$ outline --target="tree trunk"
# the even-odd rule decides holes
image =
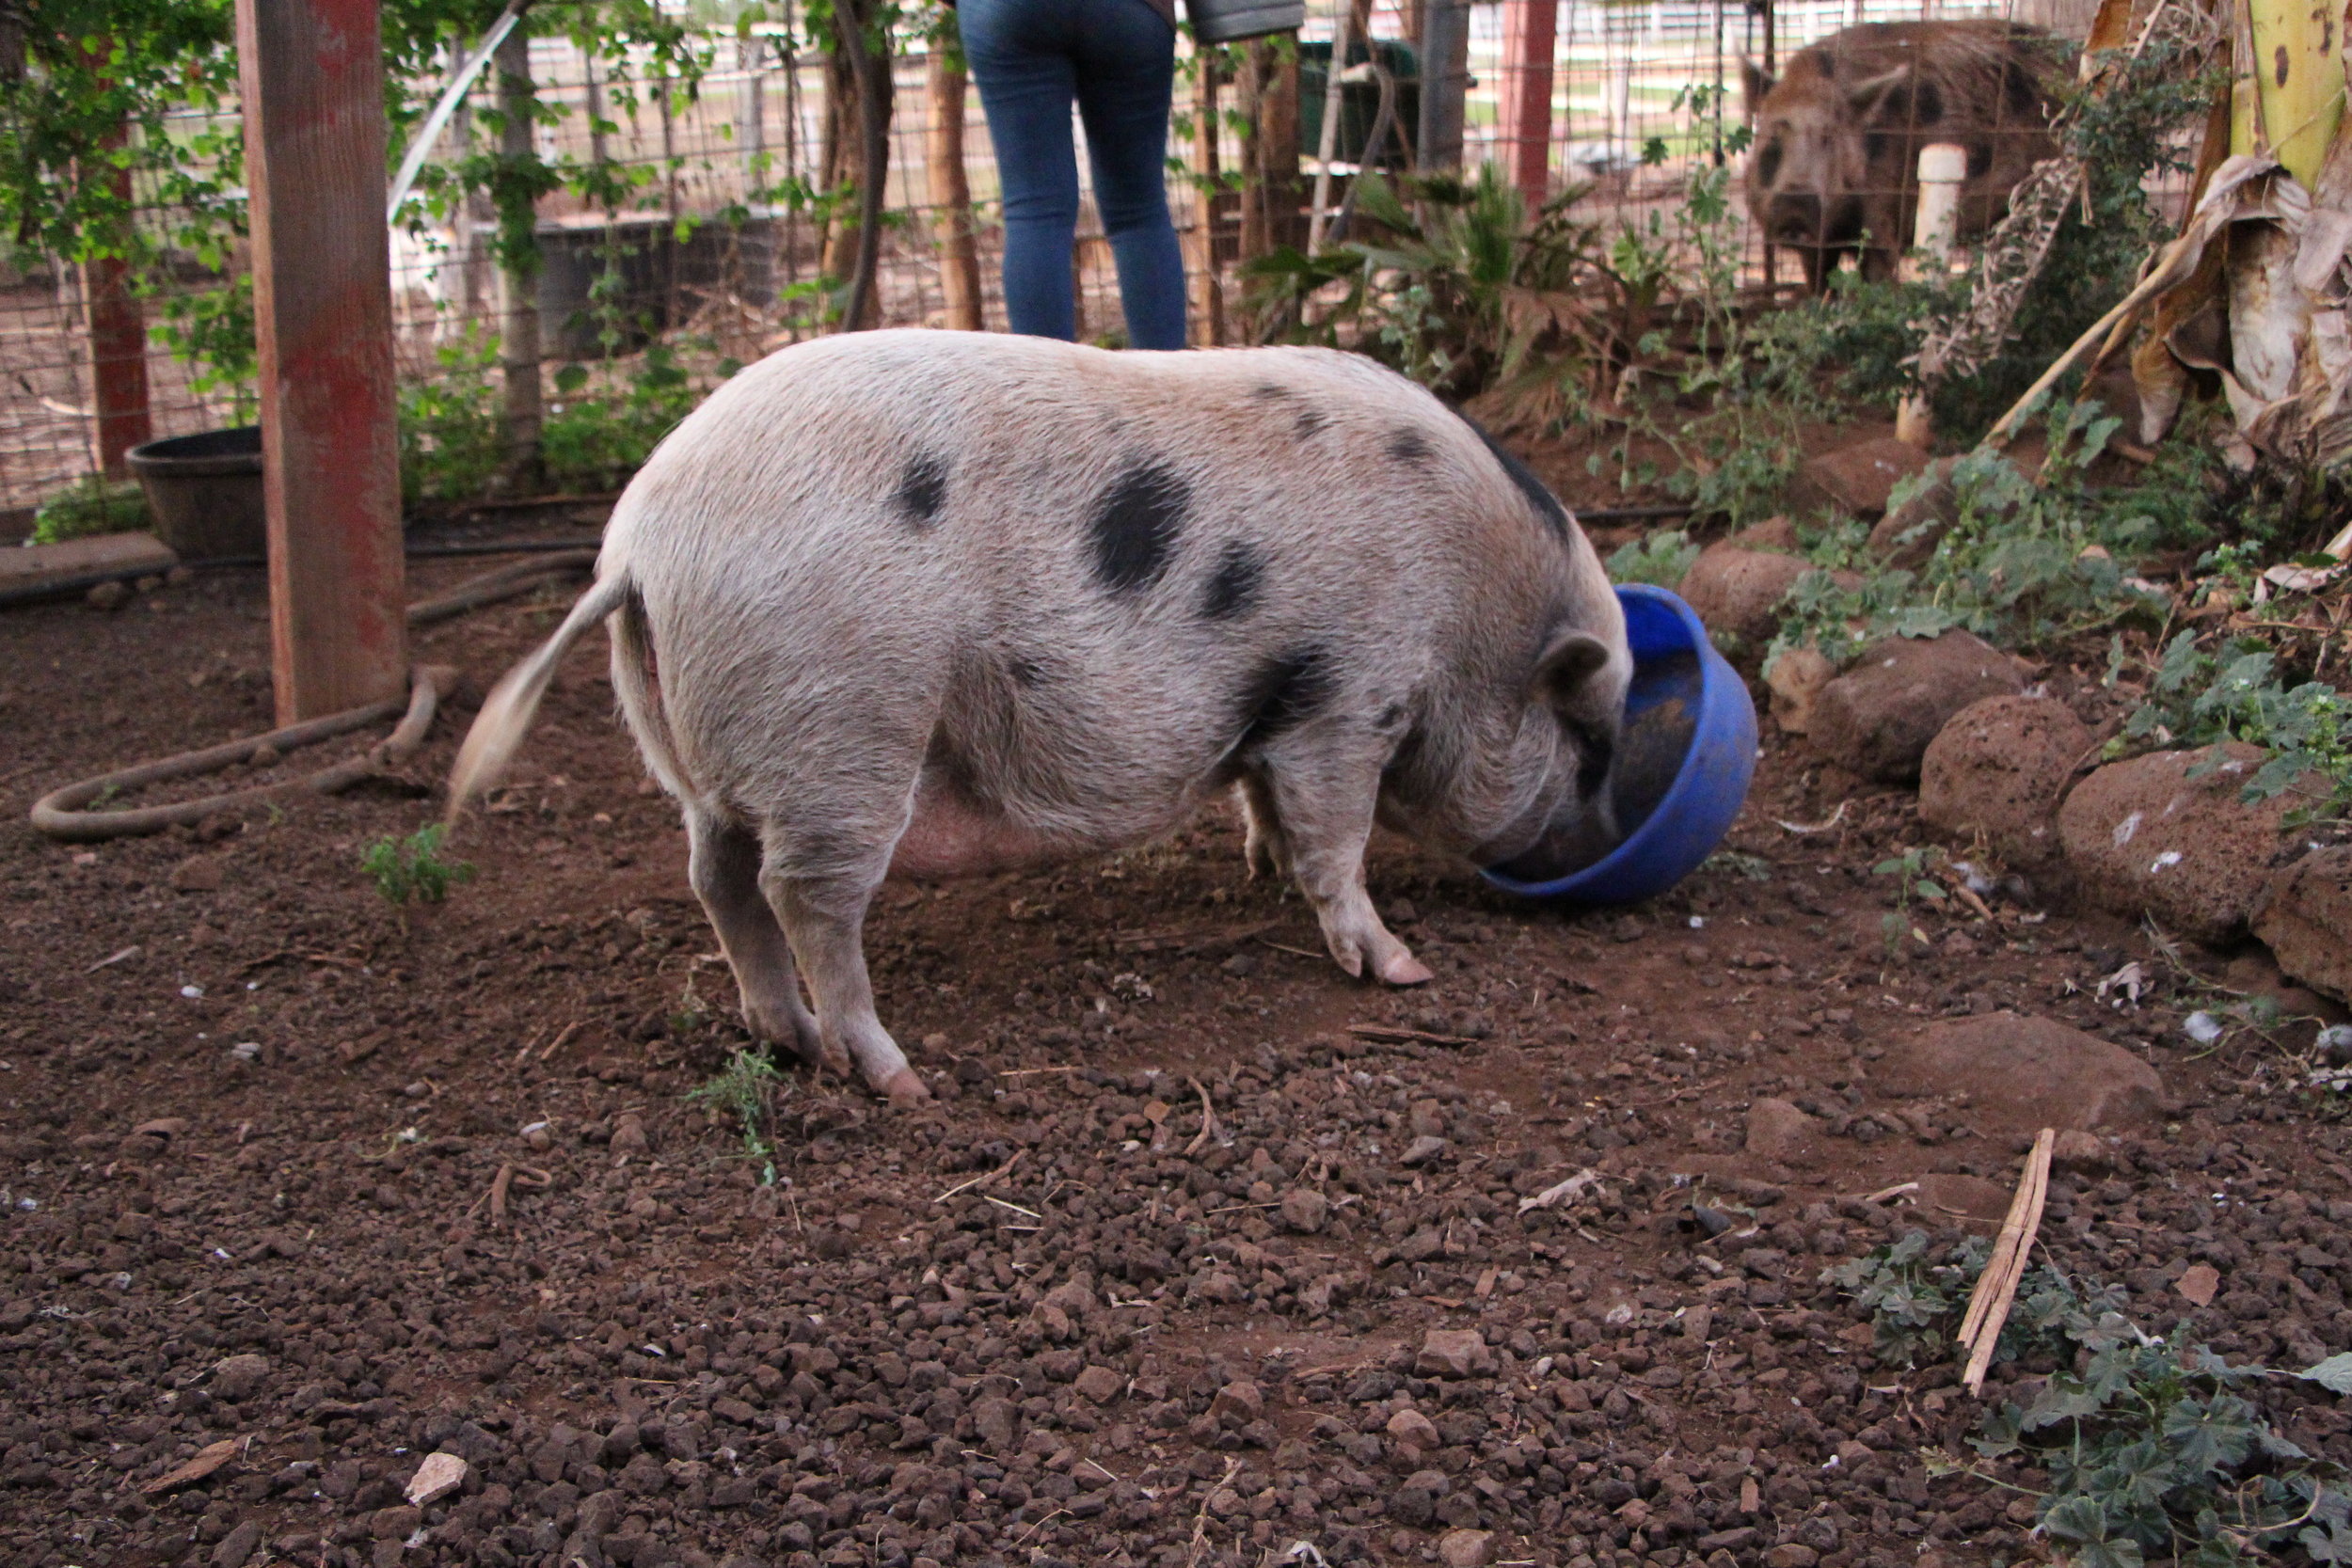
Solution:
[[[869,83],[877,92],[879,121],[885,149],[895,93],[886,45],[868,72],[861,76],[858,54],[844,30],[866,24],[867,10],[846,0],[836,0],[834,46],[827,57],[827,101],[824,188],[838,197],[838,208],[826,235],[823,255],[823,275],[844,290],[852,283],[863,241],[859,211],[866,197],[866,151],[863,98]],[[859,320],[840,323],[845,331],[876,325],[880,317],[879,287],[868,288]]]
[[[1299,78],[1295,34],[1252,40],[1247,47],[1238,90],[1248,125],[1242,150],[1244,182],[1240,258],[1247,262],[1300,241]]]
[[[946,327],[976,332],[983,327],[981,280],[973,227],[971,196],[964,150],[967,94],[966,75],[941,44],[935,44],[930,55],[928,84],[927,188],[934,214]]]
[[[517,489],[535,487],[540,476],[540,447],[544,410],[541,378],[541,341],[536,268],[518,268],[510,258],[501,267],[502,307],[501,362],[504,394],[502,415],[509,486]],[[533,151],[535,87],[531,75],[528,33],[517,27],[501,43],[495,58],[502,119],[501,152],[508,160],[528,159]]]
[[[1191,307],[1189,314],[1196,347],[1222,346],[1226,339],[1223,291],[1216,258],[1216,230],[1219,201],[1219,150],[1217,55],[1204,49],[1198,57],[1198,95],[1195,117],[1196,218],[1189,236]]]

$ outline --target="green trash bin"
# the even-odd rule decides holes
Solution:
[[[1418,144],[1420,99],[1418,56],[1410,44],[1397,40],[1351,39],[1349,48],[1350,66],[1374,59],[1396,80],[1396,128],[1369,166],[1385,170],[1401,170],[1407,166],[1403,150]],[[1303,42],[1299,45],[1300,68],[1299,135],[1301,156],[1312,160],[1320,155],[1324,106],[1327,100],[1332,46],[1330,42]],[[1378,108],[1380,90],[1376,81],[1343,82],[1340,95],[1340,119],[1333,161],[1361,166]]]

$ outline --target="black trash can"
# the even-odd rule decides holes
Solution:
[[[261,428],[254,424],[148,442],[129,451],[125,462],[146,495],[154,534],[185,560],[262,556],[266,547]]]

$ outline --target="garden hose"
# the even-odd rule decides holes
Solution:
[[[64,842],[88,842],[154,833],[173,826],[191,824],[218,812],[297,795],[336,793],[411,756],[421,744],[441,701],[454,686],[458,672],[448,666],[420,665],[412,671],[408,696],[363,705],[239,740],[130,767],[68,784],[42,797],[31,807],[30,821],[41,833]],[[391,735],[364,752],[309,775],[170,804],[122,811],[87,809],[119,792],[173,779],[201,776],[253,761],[272,762],[287,752],[361,729],[399,714]],[[550,575],[594,567],[596,551],[574,546],[470,578],[445,594],[410,605],[405,615],[411,626],[426,625],[517,595]],[[435,553],[478,553],[456,546]]]

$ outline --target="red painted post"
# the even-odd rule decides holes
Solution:
[[[124,453],[151,437],[143,308],[132,291],[130,265],[120,257],[95,258],[83,263],[83,283],[87,309],[93,398],[93,429],[96,462],[102,474],[120,479],[126,471]],[[101,175],[128,207],[132,179],[128,168],[107,167]],[[118,128],[100,144],[100,152],[115,151],[128,141],[128,129]]]
[[[396,696],[405,689],[407,658],[389,285],[381,50],[377,0],[236,0],[253,246],[277,707],[282,724]]]
[[[1557,20],[1557,0],[1504,0],[1504,52],[1501,90],[1501,126],[1506,174],[1532,210],[1548,198],[1553,72]]]

